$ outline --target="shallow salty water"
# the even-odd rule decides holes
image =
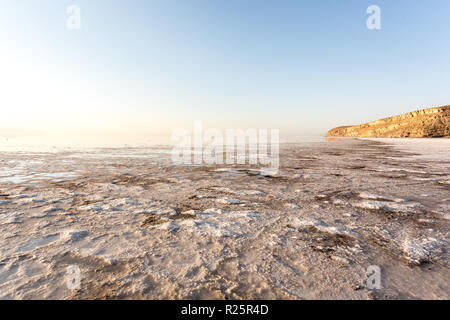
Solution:
[[[73,151],[91,152],[104,148],[136,148],[149,147],[161,145],[170,145],[171,141],[170,136],[140,135],[131,134],[129,135],[124,134],[106,135],[82,134],[57,134],[44,133],[32,135],[9,137],[0,137],[0,151],[7,152],[31,152],[36,153],[40,152],[45,153],[68,152]]]
[[[0,137],[0,152],[10,156],[0,159],[0,182],[23,183],[46,180],[61,181],[80,176],[82,169],[76,168],[78,159],[108,162],[114,162],[114,159],[141,159],[146,161],[151,160],[151,164],[168,164],[171,160],[171,152],[175,143],[170,136],[148,136],[140,135],[138,139],[134,136],[127,137],[123,135],[101,136],[75,135],[67,135],[61,136],[50,134],[41,134],[30,136],[8,137]],[[293,143],[300,144],[324,143],[325,139],[321,136],[313,135],[304,136],[298,135],[290,135],[281,138],[281,144],[288,144]],[[14,155],[20,155],[20,160],[15,159]]]
[[[172,139],[171,135],[121,134],[108,135],[68,134],[59,135],[46,133],[24,136],[0,136],[0,152],[39,153],[74,152],[92,153],[95,154],[101,152],[102,149],[109,150],[115,150],[119,153],[125,150],[142,150],[148,148],[156,152],[158,148],[172,148],[177,141]],[[321,135],[280,135],[280,143],[307,143],[322,142],[326,139]]]

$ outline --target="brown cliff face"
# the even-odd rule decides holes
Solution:
[[[450,137],[450,106],[438,107],[415,111],[401,115],[387,118],[360,125],[350,126],[344,126],[335,128],[329,131],[325,136],[356,137]]]

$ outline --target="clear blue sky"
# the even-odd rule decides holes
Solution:
[[[284,133],[323,133],[333,126],[359,123],[424,107],[450,104],[450,0],[413,1],[349,0],[282,0],[278,1],[252,0],[0,0],[0,105],[2,109],[0,127],[31,129],[139,131],[165,133],[179,127],[191,128],[194,120],[203,120],[204,126],[224,128],[279,128]],[[373,3],[381,8],[382,30],[371,31],[366,28],[367,7]],[[71,31],[66,28],[67,7],[73,4],[81,7],[81,30]]]

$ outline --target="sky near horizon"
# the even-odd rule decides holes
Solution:
[[[415,1],[347,0],[343,1],[305,0],[83,0],[0,0],[0,129],[7,129],[54,132],[96,132],[168,134],[177,128],[192,128],[194,120],[202,120],[205,128],[278,128],[285,134],[321,134],[335,126],[361,123],[422,108],[450,104],[450,0]],[[370,30],[366,27],[367,7],[376,4],[381,8],[381,30]],[[65,26],[69,15],[66,11],[72,4],[81,8],[81,30],[70,30]]]

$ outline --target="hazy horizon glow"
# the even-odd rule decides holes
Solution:
[[[422,108],[450,104],[450,18],[450,2],[446,0],[432,0],[427,2],[362,0],[336,1],[305,1],[295,0],[273,1],[212,1],[160,0],[156,1],[84,0],[0,1],[0,104],[2,111],[0,130],[18,130],[60,133],[167,134],[180,127],[190,129],[195,120],[201,120],[206,127],[225,128],[279,128],[283,134],[323,133],[332,127],[365,122]],[[373,3],[381,8],[382,30],[371,31],[366,28],[366,8]],[[73,4],[81,7],[81,30],[66,29],[67,7]]]

